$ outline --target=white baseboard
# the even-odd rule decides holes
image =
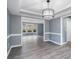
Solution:
[[[43,40],[45,41],[49,41],[54,43],[58,45],[62,45],[67,44],[67,42],[61,43],[63,44],[50,40]]]
[[[8,56],[12,48],[13,47],[10,47],[8,53],[7,51],[7,56]]]
[[[23,45],[14,45],[12,46],[10,47],[12,48],[19,47]]]
[[[54,43],[58,45],[62,45],[60,43],[50,40],[43,40],[45,41],[49,41]]]
[[[7,55],[8,56],[12,48],[19,47],[23,45],[14,45],[10,47],[8,52]]]
[[[67,44],[67,42],[63,42],[65,43],[62,43],[62,45]]]

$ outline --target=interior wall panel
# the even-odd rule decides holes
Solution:
[[[7,11],[7,35],[11,34],[10,26],[11,28],[10,24],[11,26],[10,20],[10,16],[11,16],[8,10]]]
[[[50,22],[47,20],[45,20],[45,32],[50,32],[50,28],[49,25],[50,27]]]
[[[50,32],[56,33],[60,33],[60,18],[55,18],[57,19],[52,19],[50,22]]]
[[[14,34],[20,34],[21,32],[21,16],[11,15],[11,33]]]
[[[58,35],[58,33],[61,34],[61,30],[60,32],[61,28],[61,25],[60,27],[61,22],[60,17],[47,21],[45,19],[45,39],[49,40],[50,41],[55,42],[59,44],[61,44],[61,35]],[[55,33],[57,34],[54,34]]]
[[[21,45],[21,36],[13,36],[10,38],[10,42],[11,46]]]

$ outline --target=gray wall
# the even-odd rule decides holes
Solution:
[[[10,27],[10,14],[8,10],[7,11],[7,36],[11,34]],[[7,41],[7,52],[11,46],[10,43],[10,38],[8,38]]]
[[[45,20],[45,32],[50,32],[50,28],[49,25],[50,27],[50,22],[47,20]]]
[[[12,46],[17,45],[21,45],[21,36],[13,36],[11,37],[10,38],[10,45]]]
[[[20,16],[12,15],[11,16],[11,34],[21,34],[21,17]],[[21,44],[21,36],[12,36],[10,40],[11,45],[17,45]]]
[[[62,39],[63,43],[67,41],[67,34],[68,36],[67,31],[67,21],[71,21],[70,20],[68,17],[64,18],[62,18],[62,23],[61,22],[61,18],[59,17],[54,19],[49,21],[45,21],[45,29],[46,31],[44,32],[57,33],[61,34],[61,31],[60,30],[62,29],[62,38],[63,40]],[[45,38],[53,41],[60,44],[61,42],[61,35],[53,34],[45,34]],[[61,27],[60,25],[62,24],[62,28]],[[70,34],[69,33],[69,35],[70,35]]]
[[[61,30],[60,23],[60,18],[56,18],[50,21],[50,32],[53,33],[60,33],[60,28]],[[50,36],[50,40],[54,41],[58,43],[62,42],[60,40],[60,35],[52,34]]]
[[[21,34],[21,17],[19,16],[12,15],[8,12],[10,11],[7,11],[7,35],[14,34]],[[12,36],[8,38],[7,41],[7,53],[9,49],[11,46],[17,45],[20,45],[21,43],[21,36]]]
[[[45,20],[45,32],[51,32],[56,33],[60,33],[60,18],[55,18],[55,19],[48,21],[49,20]]]
[[[53,19],[49,21],[45,20],[45,32],[56,33],[60,33],[60,28],[61,30],[60,23],[60,18],[56,18],[54,19]],[[49,40],[51,40],[55,42],[60,43],[61,41],[60,42],[60,38],[61,40],[60,35],[54,34],[45,34],[45,38]]]
[[[67,40],[66,35],[66,21],[64,17],[63,20],[63,28],[62,32],[63,36],[63,42],[66,42],[66,38]]]
[[[60,35],[52,34],[50,36],[50,40],[51,40],[55,42],[60,43],[61,41],[60,42],[61,37],[60,39],[61,36]]]
[[[10,28],[10,14],[8,10],[7,11],[7,35],[9,35],[11,33]]]
[[[38,24],[38,35],[43,36],[43,24]]]
[[[50,29],[50,32],[56,33],[60,33],[60,18],[56,18],[50,21],[50,27],[49,25]]]
[[[12,15],[11,16],[11,33],[14,34],[20,34],[21,32],[21,17],[20,16]]]

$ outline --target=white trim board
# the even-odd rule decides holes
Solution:
[[[8,39],[13,36],[21,36],[21,34],[11,34],[7,36],[7,40]]]
[[[21,36],[21,34],[11,34],[11,36]]]
[[[22,44],[22,37],[23,31],[22,28],[23,30],[22,18],[21,16],[21,46]]]
[[[9,55],[12,48],[13,47],[10,47],[8,52],[7,53],[7,58],[8,56]]]
[[[11,34],[7,36],[7,38],[8,40],[11,36]]]
[[[61,45],[67,44],[67,42],[63,42]]]
[[[7,58],[12,48],[19,47],[23,46],[21,45],[14,45],[10,47],[8,53],[7,54]]]
[[[60,25],[61,31],[60,29],[61,35],[61,45],[63,42],[63,34],[62,36],[63,32],[63,17],[60,17]]]
[[[29,20],[25,19],[27,20],[22,20],[22,22],[33,23],[41,24],[42,22],[42,25],[44,21],[42,20]]]
[[[21,14],[22,13],[26,13],[27,14],[28,13],[34,15],[41,16],[41,14],[36,12],[31,11],[22,9],[20,9]]]
[[[46,34],[50,34],[61,35],[61,33],[56,33],[48,32],[43,33]]]
[[[36,19],[24,17],[21,17],[21,22],[33,23],[39,23],[37,24],[42,23],[43,25],[44,21],[43,19]]]
[[[42,17],[40,13],[38,13],[31,11],[22,9],[19,11],[23,14],[21,16],[29,15],[28,16],[34,15],[38,16],[38,17]],[[60,14],[60,13],[64,11],[68,12],[65,10],[69,10],[70,9],[71,11],[71,6],[69,5],[67,6],[66,7],[61,9],[57,11],[56,10],[56,15]],[[32,18],[36,18],[37,17],[32,17]],[[30,15],[27,14],[29,13]],[[25,13],[25,14],[24,15],[24,13]],[[26,17],[27,17],[27,16],[26,16]]]
[[[43,40],[45,41],[49,41],[54,43],[58,45],[62,45],[60,43],[50,40]]]
[[[43,40],[45,40],[45,21],[44,19],[43,26]],[[43,18],[42,17],[42,19],[43,19]]]

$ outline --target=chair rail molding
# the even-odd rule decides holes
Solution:
[[[8,39],[13,36],[21,36],[21,34],[11,34],[7,36],[7,40]]]

